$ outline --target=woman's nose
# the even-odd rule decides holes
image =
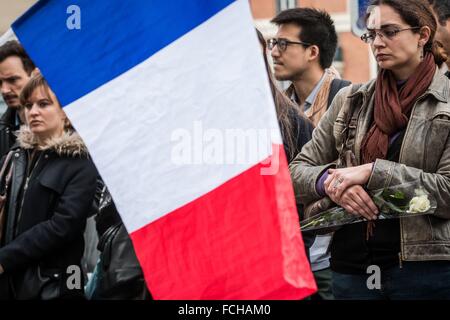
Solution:
[[[33,104],[31,108],[29,110],[28,108],[28,113],[31,115],[35,115],[39,114],[39,109],[37,105],[38,104]]]
[[[385,44],[383,40],[382,35],[378,33],[377,34],[376,32],[375,37],[373,41],[373,46],[377,47],[384,46],[385,46]]]

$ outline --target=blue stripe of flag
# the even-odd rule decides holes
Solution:
[[[236,0],[41,0],[14,23],[12,27],[19,40],[46,78],[63,106],[67,105],[85,95],[137,65],[207,20]],[[81,10],[81,30],[69,30],[65,24],[68,18],[67,9],[69,5],[78,5]]]

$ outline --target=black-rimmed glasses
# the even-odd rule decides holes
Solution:
[[[276,44],[278,48],[282,52],[286,50],[288,45],[293,44],[298,44],[306,46],[311,46],[311,44],[304,42],[298,41],[291,41],[284,39],[280,39],[272,38],[267,41],[267,45],[269,50],[273,50]]]

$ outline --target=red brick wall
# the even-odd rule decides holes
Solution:
[[[347,9],[347,0],[298,0],[298,4],[302,7],[312,7],[326,10],[330,13],[338,13],[345,12]]]
[[[252,11],[254,19],[269,19],[273,17],[275,15],[276,11],[276,1],[274,0],[249,0]]]
[[[341,47],[343,55],[344,65],[343,78],[350,80],[355,83],[360,83],[365,82],[369,80],[370,73],[369,64],[369,50],[366,43],[364,43],[350,32],[339,33],[339,40]]]
[[[337,13],[346,12],[347,8],[347,0],[297,0],[297,3],[302,7],[311,7],[323,9],[331,13]],[[267,19],[271,18],[275,15],[276,11],[276,0],[249,0],[252,9],[253,15],[255,19]]]

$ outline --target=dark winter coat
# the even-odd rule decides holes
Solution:
[[[11,147],[15,144],[16,138],[14,131],[19,129],[16,125],[16,111],[8,107],[2,116],[1,115],[0,122],[0,159],[7,154]]]
[[[87,217],[91,210],[96,187],[97,172],[89,157],[85,146],[77,133],[64,133],[62,137],[50,141],[46,147],[40,149],[34,166],[30,166],[29,154],[38,147],[31,131],[21,130],[18,139],[18,146],[13,148],[13,174],[7,204],[7,216],[0,254],[0,263],[5,271],[0,277],[0,295],[5,292],[4,283],[9,282],[9,298],[30,299],[46,299],[68,297],[83,297],[83,277],[81,276],[81,287],[72,287],[78,283],[72,278],[72,286],[67,286],[67,278],[76,273],[73,268],[79,268],[84,246],[83,234]]]

